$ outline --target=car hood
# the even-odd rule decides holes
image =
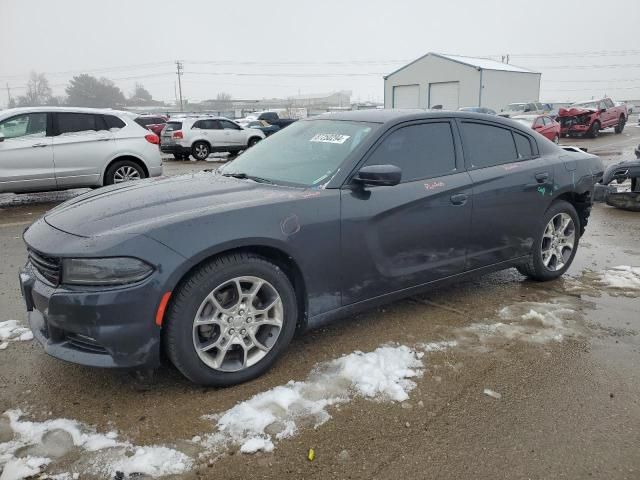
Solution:
[[[595,109],[579,107],[570,107],[568,108],[560,108],[558,112],[558,117],[564,117],[577,116],[579,115],[595,113],[596,111]]]
[[[98,189],[63,203],[46,214],[44,220],[54,228],[72,234],[84,237],[90,237],[114,234],[136,234],[145,233],[159,225],[187,220],[212,213],[244,208],[271,202],[287,200],[303,195],[303,189],[257,183],[250,180],[237,179],[210,173],[144,180]]]

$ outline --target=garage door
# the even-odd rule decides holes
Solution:
[[[433,108],[435,106],[442,105],[442,108],[446,110],[457,110],[459,107],[459,82],[446,82],[442,83],[431,83],[429,86],[429,108]]]
[[[402,85],[393,87],[393,108],[405,109],[414,108],[419,108],[419,85]]]

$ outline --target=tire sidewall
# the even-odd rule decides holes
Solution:
[[[223,266],[217,264],[203,280],[177,294],[187,295],[181,303],[181,311],[176,310],[176,304],[172,302],[167,315],[166,335],[171,337],[171,341],[176,348],[174,353],[180,357],[173,360],[179,370],[192,381],[206,386],[228,386],[248,381],[261,375],[269,369],[290,343],[295,331],[297,320],[297,303],[294,289],[285,274],[276,266],[264,260],[253,258],[242,258],[241,262],[231,262]],[[269,282],[277,291],[282,301],[284,314],[283,325],[276,343],[263,359],[256,364],[243,370],[235,372],[227,372],[217,371],[207,366],[199,357],[193,344],[193,322],[198,309],[205,298],[212,290],[228,280],[240,276],[257,276]]]
[[[539,226],[537,235],[533,247],[532,255],[535,270],[540,279],[549,280],[557,278],[563,275],[571,265],[576,255],[579,243],[580,227],[579,218],[575,209],[570,203],[562,200],[558,200],[551,204],[543,217]],[[574,223],[575,233],[574,245],[571,255],[563,268],[556,271],[551,271],[547,269],[542,260],[542,244],[545,228],[552,218],[560,213],[566,213],[571,216]]]
[[[202,161],[207,159],[211,153],[211,149],[209,145],[204,142],[200,141],[193,144],[192,151],[191,155],[197,160]],[[206,147],[208,152],[207,155],[203,158],[197,155],[196,152],[196,148],[198,145],[202,145]],[[187,158],[188,160],[188,155]]]
[[[134,162],[127,160],[122,160],[116,162],[109,167],[105,175],[105,185],[111,185],[115,184],[115,172],[120,168],[124,166],[129,166],[133,168],[137,171],[140,176],[140,180],[146,178],[144,171],[139,165]]]

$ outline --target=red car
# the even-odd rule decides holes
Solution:
[[[165,125],[169,117],[162,115],[143,115],[136,118],[135,122],[159,136]]]
[[[524,124],[536,131],[550,140],[557,144],[559,141],[561,134],[561,125],[557,122],[547,115],[519,115],[511,117],[511,118]]]
[[[561,108],[558,113],[558,120],[561,124],[562,134],[569,136],[586,136],[592,138],[596,138],[602,129],[613,127],[616,134],[620,134],[624,129],[628,116],[626,105],[615,105],[613,101],[609,98],[576,103],[566,108]]]

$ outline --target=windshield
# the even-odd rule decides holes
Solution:
[[[526,104],[520,103],[512,103],[514,104],[509,104],[506,108],[507,111],[524,111],[525,107]]]
[[[351,152],[373,131],[376,125],[367,123],[330,120],[298,121],[265,141],[259,143],[228,164],[220,168],[219,172],[226,175],[246,174],[246,176],[260,178],[269,182],[309,187],[320,185],[328,181]]]
[[[535,117],[526,118],[515,118],[513,119],[523,124],[528,127],[532,127],[533,123],[534,123]]]

